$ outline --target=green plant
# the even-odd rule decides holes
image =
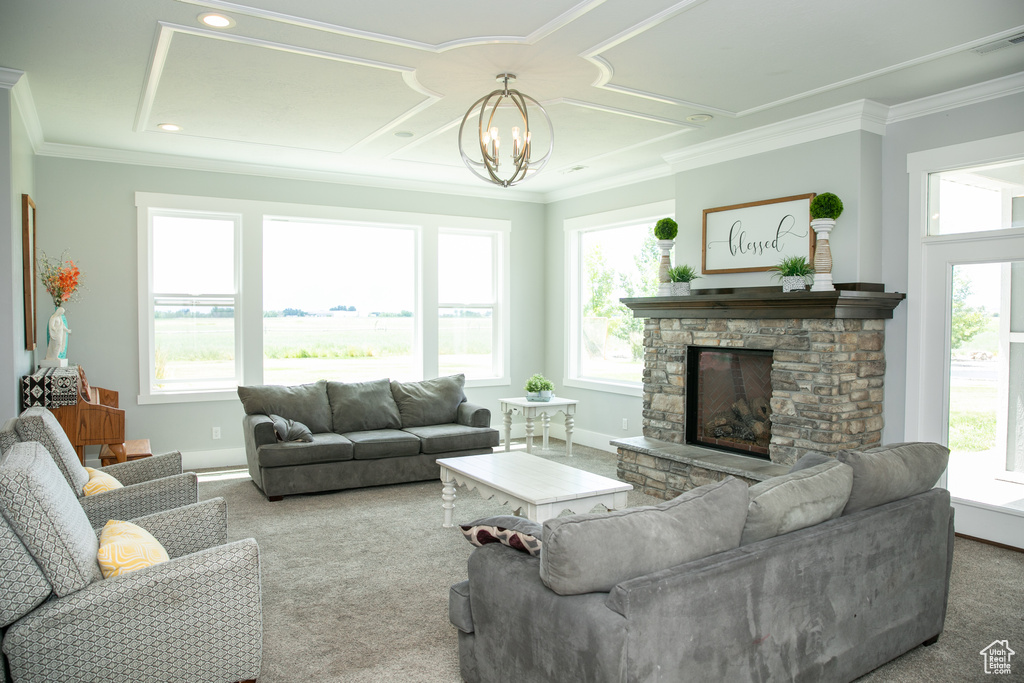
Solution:
[[[524,387],[527,392],[554,391],[554,387],[553,383],[542,375],[538,373],[531,376]]]
[[[678,265],[678,266],[671,268],[668,272],[669,277],[672,282],[690,282],[701,277],[694,268],[688,265]]]
[[[839,197],[832,193],[825,192],[814,197],[810,204],[810,214],[812,219],[830,219],[835,220],[840,216],[844,209],[843,204]]]
[[[814,274],[814,268],[807,262],[806,257],[800,256],[785,257],[775,266],[770,269],[776,272],[774,277],[778,279],[785,277],[804,277],[805,279]]]
[[[654,227],[654,233],[658,240],[674,240],[678,233],[678,223],[670,217],[666,217],[659,220]]]

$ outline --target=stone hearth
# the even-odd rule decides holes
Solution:
[[[812,450],[833,453],[843,449],[869,448],[880,444],[884,393],[884,321],[905,295],[883,292],[881,286],[859,284],[834,292],[783,293],[775,288],[716,290],[687,297],[664,297],[622,300],[638,317],[647,317],[644,335],[643,437],[613,441],[619,452],[618,476],[651,494],[670,499],[682,491],[732,474],[753,483],[785,472],[805,451]],[[769,462],[686,444],[686,362],[688,346],[773,350],[771,381],[771,436]]]

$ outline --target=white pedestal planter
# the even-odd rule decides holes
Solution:
[[[813,265],[815,270],[814,281],[810,291],[835,291],[832,279],[832,260],[829,242],[829,234],[835,225],[835,219],[816,219],[811,221],[811,226],[815,231],[817,241],[816,245]]]
[[[671,295],[671,281],[668,273],[671,268],[671,251],[674,245],[674,240],[658,240],[657,243],[661,251],[661,256],[659,266],[659,280],[658,296],[667,296]]]

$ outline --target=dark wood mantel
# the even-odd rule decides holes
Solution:
[[[722,318],[741,319],[774,318],[855,319],[891,319],[895,308],[907,296],[902,293],[884,291],[884,285],[871,283],[837,283],[835,291],[782,292],[781,286],[693,290],[690,296],[671,296],[632,298],[624,298],[620,301],[633,311],[634,317],[651,318]]]

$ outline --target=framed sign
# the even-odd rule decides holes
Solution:
[[[814,244],[814,234],[810,227],[809,205],[815,194],[808,194],[707,209],[703,213],[702,271],[707,274],[768,271],[785,257],[804,256],[811,262]]]
[[[28,194],[22,194],[22,229],[23,251],[23,282],[26,350],[34,350],[36,346],[36,328],[35,301],[34,297],[36,274],[36,206]]]

